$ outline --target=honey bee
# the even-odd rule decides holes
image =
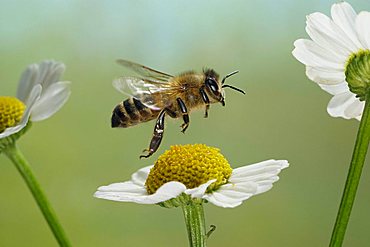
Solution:
[[[182,117],[183,123],[181,127],[184,134],[189,125],[189,114],[192,110],[204,107],[205,110],[204,117],[207,118],[210,104],[219,102],[225,107],[225,99],[224,88],[230,88],[244,94],[244,91],[233,86],[224,84],[225,80],[239,71],[235,71],[228,74],[220,81],[219,76],[213,69],[204,69],[202,73],[197,73],[193,71],[184,72],[176,76],[170,75],[130,61],[119,59],[117,63],[137,73],[141,77],[119,77],[113,81],[113,86],[119,91],[130,97],[117,105],[112,112],[111,123],[112,128],[118,127],[125,128],[156,119],[153,135],[148,148],[143,151],[148,153],[145,155],[141,155],[140,158],[148,158],[158,149],[162,140],[164,132],[165,116],[167,115],[173,118],[178,118]]]

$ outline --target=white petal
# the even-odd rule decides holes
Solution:
[[[347,92],[349,92],[348,82],[344,81],[338,84],[334,85],[318,84],[322,89],[330,94],[335,95]]]
[[[138,194],[143,195],[147,194],[144,186],[142,186],[135,184],[131,181],[125,181],[127,182],[115,183],[111,184],[107,186],[102,186],[98,188],[98,191],[101,192],[119,192],[123,194],[125,193],[130,194]]]
[[[256,186],[256,191],[252,194],[255,195],[256,195],[267,191],[272,188],[272,184],[278,181],[279,179],[280,178],[276,175],[277,176],[271,176],[267,177],[264,179],[263,180],[261,176],[259,179],[261,180],[258,182],[239,182],[233,185],[236,186],[239,188],[239,190],[244,189],[249,189],[251,185]]]
[[[38,65],[36,64],[30,64],[22,74],[18,85],[17,94],[17,98],[24,102],[25,102],[34,86],[38,84],[35,79],[36,79],[38,71]]]
[[[288,162],[285,160],[267,160],[258,163],[241,167],[234,169],[231,176],[229,180],[232,184],[237,179],[244,179],[241,181],[251,181],[251,177],[253,182],[254,181],[254,177],[257,176],[263,176],[267,174],[275,174],[275,175],[281,171],[281,169],[283,169],[289,166]]]
[[[217,181],[217,179],[213,179],[195,188],[191,189],[187,189],[185,192],[186,194],[191,195],[192,198],[202,198],[202,196],[204,196],[206,191],[208,187],[208,186]]]
[[[48,88],[48,86],[58,81],[65,69],[64,64],[58,62],[46,60],[38,64],[33,64],[29,65],[22,75],[19,84],[17,92],[17,98],[23,101],[27,98],[31,91],[34,86],[38,84],[41,84],[44,90]]]
[[[240,168],[234,169],[229,181],[239,187],[244,186],[244,184],[253,183],[257,184],[257,190],[255,195],[268,191],[272,186],[274,182],[278,181],[279,177],[277,176],[281,171],[289,166],[288,162],[285,160],[268,160],[253,165],[245,166]]]
[[[323,14],[319,13],[314,13],[308,16],[307,15],[306,27],[306,31],[313,41],[325,49],[329,50],[334,54],[336,54],[336,58],[340,58],[337,60],[344,62],[351,53],[352,49],[342,42],[341,43],[341,39],[340,34],[331,30],[333,25],[331,20]]]
[[[312,13],[307,18],[307,29],[310,33],[309,34],[312,39],[323,47],[332,51],[335,53],[345,55],[350,53],[359,49],[351,40],[345,32],[333,22],[330,18],[325,15],[321,13]],[[326,42],[321,43],[324,39]]]
[[[147,178],[153,165],[152,165],[140,169],[131,176],[131,181],[136,184],[142,186],[144,186]]]
[[[38,77],[36,80],[40,82],[42,84],[43,88],[46,88],[55,83],[59,81],[61,77],[65,70],[65,65],[62,63],[51,60],[47,60],[42,62],[39,64],[39,70]]]
[[[148,195],[144,187],[134,184],[130,181],[125,183],[115,184],[112,185],[112,189],[110,192],[107,187],[111,186],[111,185],[98,188],[98,191],[94,195],[95,197],[109,200],[125,202],[133,202],[141,204],[154,204],[158,203],[163,202],[176,197],[186,190],[186,186],[179,182],[170,182],[165,184],[158,189],[155,194]]]
[[[36,103],[34,108],[32,112],[32,121],[40,121],[50,117],[60,109],[68,99],[70,94],[70,86],[69,88],[70,82],[56,82],[44,89],[40,98]]]
[[[41,85],[36,85],[32,90],[26,102],[26,109],[23,115],[21,120],[16,126],[5,129],[1,134],[0,132],[0,139],[11,135],[18,132],[26,126],[28,122],[31,113],[35,104],[39,98],[41,94],[42,89]]]
[[[360,101],[355,96],[355,94],[354,94],[349,91],[347,92],[335,95],[333,97],[330,101],[327,108],[327,111],[331,116],[336,117],[342,117],[346,119],[350,119],[354,117],[351,117],[344,112],[349,111],[351,111],[347,109],[356,101]]]
[[[258,180],[265,181],[274,182],[278,180],[278,177],[276,176],[272,176],[278,174],[280,171],[279,167],[268,167],[270,168],[265,168],[262,172],[262,170],[257,172],[254,176],[250,174],[249,174],[246,178],[244,173],[244,177],[234,177],[229,179],[231,179],[230,182],[235,184],[240,183],[258,181]]]
[[[315,82],[325,84],[330,84],[328,85],[342,83],[345,79],[345,75],[343,71],[331,69],[328,69],[317,67],[306,66],[306,74],[309,79]]]
[[[240,205],[240,204],[244,201],[240,199],[238,200],[234,200],[223,194],[218,192],[219,191],[216,191],[211,194],[206,195],[204,198],[205,199],[215,205],[220,207],[227,208],[233,208]]]
[[[370,32],[369,28],[370,24],[370,12],[367,12],[363,11],[365,12],[360,12],[356,19],[356,30],[359,38],[361,42],[365,48],[370,49]]]
[[[218,206],[225,207],[235,207],[241,204],[245,200],[255,195],[268,191],[272,187],[272,183],[278,180],[278,173],[283,169],[289,166],[288,162],[285,160],[268,160],[259,163],[234,169],[228,183],[220,187],[218,190],[204,196],[203,198]]]
[[[230,184],[226,184],[220,187],[217,191],[204,195],[202,198],[218,206],[223,207],[234,207],[239,205],[245,200],[246,200],[252,196],[257,193],[258,187],[256,183],[249,183]]]
[[[231,189],[226,189],[222,188],[222,189],[219,190],[218,189],[216,194],[223,197],[229,202],[236,202],[245,200],[254,195],[257,189],[255,184],[250,183],[250,187],[252,191],[248,193],[242,192],[244,191],[239,191],[235,188]]]
[[[360,121],[362,113],[365,105],[365,103],[357,99],[358,100],[353,101],[352,104],[349,105],[347,109],[345,109],[344,114],[346,116],[349,118],[355,118]]]
[[[40,83],[44,89],[48,87],[54,83],[60,81],[60,77],[61,77],[65,69],[65,67],[63,63],[58,62],[51,60],[45,60],[38,64],[38,71],[37,76],[35,79],[36,83]]]
[[[351,53],[348,49],[344,49],[340,46],[335,43],[332,42],[331,38],[328,38],[326,34],[321,31],[315,29],[310,26],[306,26],[306,31],[313,41],[325,49],[326,49],[335,54],[335,58],[336,58],[343,63],[348,57]]]
[[[348,2],[342,2],[340,3],[336,3],[332,5],[331,11],[331,15],[333,20],[336,25],[340,27],[343,31],[351,40],[356,46],[358,50],[359,49],[363,48],[362,44],[359,42],[357,34],[355,28],[356,13]]]
[[[295,48],[292,53],[296,58],[298,60],[302,63],[308,66],[319,67],[334,70],[343,70],[345,60],[341,61],[340,59],[334,57],[333,53],[321,47],[312,41],[305,39],[299,39],[294,42]]]
[[[94,196],[98,198],[117,201],[123,201],[130,202],[134,200],[133,198],[140,198],[144,196],[148,196],[147,192],[143,186],[136,185],[131,182],[132,181],[128,181],[126,182],[120,183],[116,183],[106,186],[102,186],[98,188],[97,192],[95,192]]]

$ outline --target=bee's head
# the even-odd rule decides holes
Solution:
[[[242,90],[232,86],[224,84],[225,80],[229,77],[239,72],[240,71],[235,71],[228,74],[221,80],[221,83],[219,80],[219,76],[214,70],[210,69],[206,69],[204,72],[205,78],[205,83],[206,89],[209,93],[211,97],[215,100],[219,102],[224,106],[225,106],[225,99],[224,90],[223,88],[227,87],[235,90],[241,93],[245,94],[246,93]]]

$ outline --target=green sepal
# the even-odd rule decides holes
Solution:
[[[360,50],[359,52],[352,54],[348,60],[345,68],[345,72],[346,80],[348,84],[349,88],[352,93],[356,94],[356,97],[363,101],[366,99],[366,95],[370,90],[370,50]]]

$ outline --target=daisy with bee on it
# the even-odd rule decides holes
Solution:
[[[203,205],[209,203],[222,208],[234,208],[241,205],[245,201],[270,190],[279,179],[280,172],[290,166],[288,161],[271,159],[233,169],[226,158],[221,154],[220,149],[203,144],[173,145],[159,157],[154,165],[141,168],[131,176],[130,180],[99,187],[93,196],[97,198],[120,202],[131,202],[139,204],[156,204],[166,208],[181,208],[183,212],[189,240],[189,247],[207,247],[207,238],[215,229],[214,224],[207,230]]]

